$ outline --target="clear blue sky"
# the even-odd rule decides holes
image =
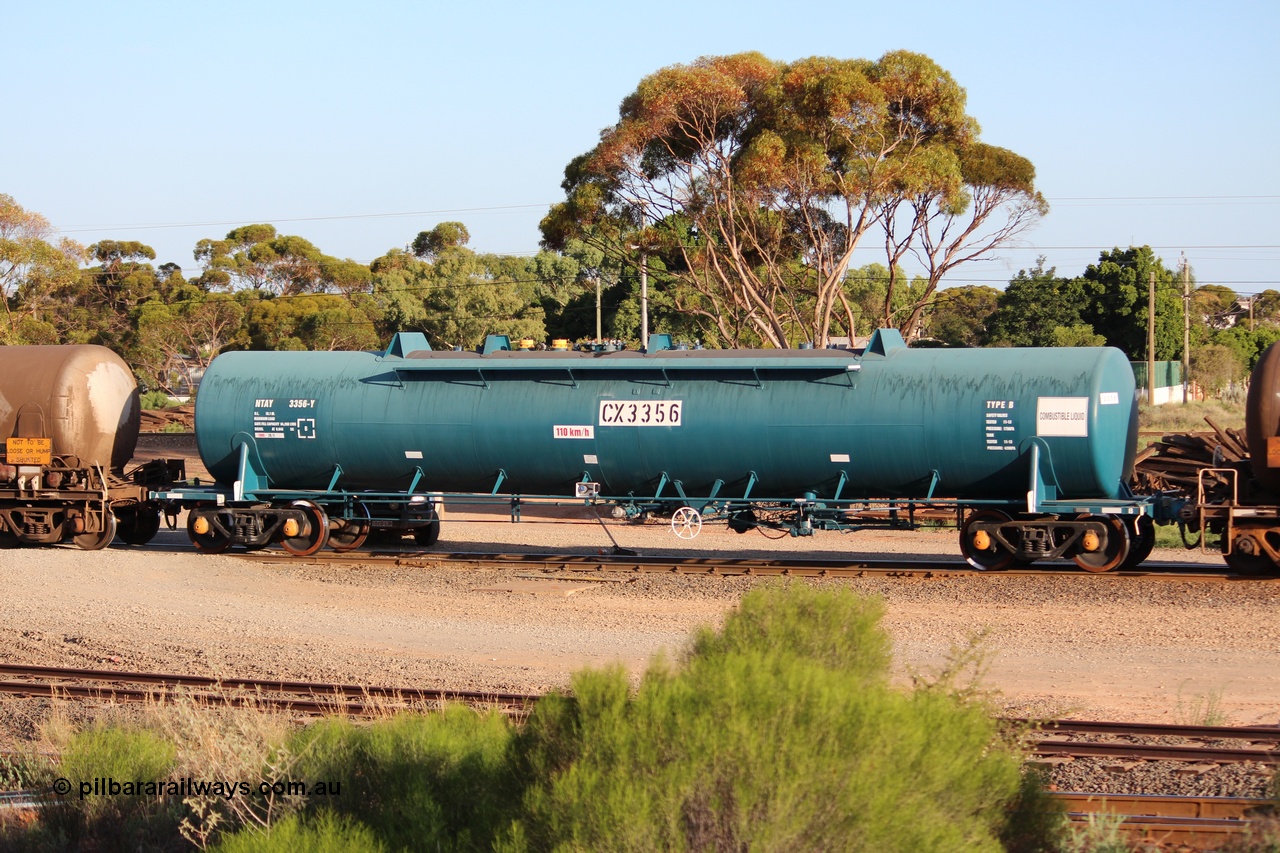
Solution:
[[[0,190],[84,244],[103,239],[141,240],[194,275],[194,243],[242,224],[265,221],[307,238],[328,254],[367,262],[443,220],[463,220],[478,251],[532,253],[546,206],[561,199],[562,168],[616,120],[618,104],[648,72],[705,55],[757,50],[778,61],[814,55],[875,58],[894,48],[927,53],[964,85],[985,140],[1031,158],[1052,211],[1021,247],[995,261],[959,269],[949,282],[1002,284],[1042,253],[1063,274],[1077,274],[1105,248],[1150,243],[1172,268],[1184,249],[1201,283],[1221,283],[1247,294],[1280,285],[1280,4],[1269,2],[812,2],[493,3],[257,2],[10,2],[0,9],[7,120],[0,138]],[[854,264],[880,259],[869,247]]]

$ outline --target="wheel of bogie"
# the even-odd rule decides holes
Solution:
[[[1234,551],[1232,553],[1223,555],[1227,565],[1233,572],[1244,575],[1259,575],[1277,572],[1280,568],[1275,565],[1271,560],[1264,556],[1256,555],[1247,555]]]
[[[16,548],[21,546],[22,542],[17,535],[7,530],[0,530],[0,550]]]
[[[1074,562],[1082,569],[1092,572],[1105,572],[1116,568],[1124,562],[1130,551],[1130,537],[1127,528],[1121,520],[1113,516],[1088,516],[1085,520],[1099,523],[1102,528],[1099,534],[1099,544],[1095,551],[1078,550],[1073,556]]]
[[[328,516],[321,507],[310,501],[300,500],[293,502],[292,507],[302,512],[304,519],[297,534],[293,536],[284,536],[279,540],[283,549],[294,556],[309,556],[322,549],[329,539],[329,525]]]
[[[1143,515],[1137,517],[1136,524],[1137,532],[1130,532],[1131,537],[1128,557],[1127,555],[1119,568],[1126,570],[1135,568],[1149,557],[1155,546],[1156,538],[1155,524],[1150,516]]]
[[[1228,567],[1235,573],[1249,575],[1257,575],[1274,573],[1280,570],[1255,542],[1246,543],[1254,546],[1250,554],[1240,547],[1244,539],[1255,539],[1256,535],[1261,535],[1262,531],[1255,531],[1255,535],[1244,534],[1236,537],[1232,544],[1231,553],[1224,553],[1223,557]],[[1224,548],[1227,544],[1225,536],[1222,543]]]
[[[188,536],[197,550],[209,554],[218,554],[227,550],[231,544],[231,537],[220,531],[217,526],[213,523],[216,517],[213,513],[202,513],[196,510],[192,510],[188,513],[187,526]],[[198,529],[203,526],[203,532]]]
[[[159,509],[131,506],[118,511],[116,516],[117,524],[117,535],[128,545],[141,546],[151,541],[160,529],[161,517]]]
[[[366,542],[371,529],[371,516],[367,506],[358,502],[351,508],[355,518],[344,521],[341,527],[330,532],[329,539],[329,545],[334,551],[344,552],[358,548]]]
[[[702,526],[702,519],[700,513],[691,507],[686,506],[678,509],[674,512],[671,521],[671,527],[676,536],[682,539],[693,539],[700,533]]]
[[[424,547],[430,547],[435,545],[439,540],[441,528],[441,523],[438,515],[434,509],[430,509],[425,515],[431,519],[430,523],[424,527],[420,527],[413,531],[413,536],[416,543]]]
[[[1015,561],[1015,554],[1003,546],[988,531],[979,529],[979,525],[1000,524],[1011,520],[1009,515],[999,510],[979,510],[968,515],[961,529],[960,540],[961,551],[970,565],[981,571],[997,571],[1009,568]]]
[[[88,533],[77,534],[73,536],[73,542],[82,550],[90,551],[103,549],[114,539],[117,531],[116,517],[108,510],[104,515],[104,528],[100,531]]]

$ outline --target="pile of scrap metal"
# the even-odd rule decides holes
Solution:
[[[1133,488],[1136,493],[1147,494],[1158,491],[1178,491],[1189,494],[1196,494],[1198,481],[1202,470],[1228,468],[1247,471],[1249,459],[1248,444],[1245,430],[1225,428],[1206,418],[1211,430],[1165,435],[1138,452],[1135,462]],[[1226,484],[1226,477],[1217,473],[1206,473],[1206,488]]]
[[[185,432],[191,432],[194,428],[194,402],[177,407],[162,409],[146,409],[141,411],[141,432],[171,432],[178,428]]]

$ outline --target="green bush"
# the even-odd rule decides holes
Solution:
[[[19,752],[0,754],[0,791],[12,791],[47,784],[55,777],[49,771],[49,762],[46,758],[30,753]]]
[[[147,788],[165,782],[174,766],[175,749],[153,732],[114,726],[97,725],[73,735],[62,751],[56,774],[70,783],[69,792],[55,800],[43,815],[44,828],[51,837],[78,846],[83,839],[92,838],[105,848],[134,849],[154,846],[161,839],[175,835],[180,805]]]
[[[1020,757],[1001,747],[988,709],[940,691],[901,692],[888,687],[888,641],[878,624],[881,605],[846,591],[826,593],[797,585],[750,592],[719,634],[703,631],[680,673],[658,665],[650,670],[633,700],[621,669],[581,673],[573,679],[574,698],[540,702],[521,738],[526,770],[535,781],[525,797],[526,817],[507,837],[504,849],[623,850],[998,850],[1011,805],[1021,796]]]
[[[63,750],[59,770],[62,777],[70,781],[73,791],[69,797],[77,797],[81,785],[91,784],[97,780],[108,780],[123,784],[127,782],[135,786],[164,781],[172,768],[176,757],[174,748],[154,733],[144,730],[132,730],[118,727],[94,726],[74,735]],[[146,801],[147,797],[120,794],[115,796],[96,794],[83,797],[84,811],[91,816],[98,809],[127,808],[129,804]]]
[[[267,832],[245,830],[223,838],[213,849],[216,853],[306,853],[380,853],[387,849],[369,828],[346,816],[340,816],[326,810],[305,821],[294,815],[276,824]]]
[[[497,713],[481,714],[462,706],[449,706],[443,713],[430,715],[402,715],[367,726],[357,726],[345,720],[329,720],[310,727],[295,738],[288,748],[298,759],[294,778],[340,785],[340,794],[327,804],[367,824],[390,848],[469,850],[490,850],[495,832],[509,823],[520,800],[520,791],[510,771],[509,752],[514,733],[511,723]]]
[[[174,405],[164,391],[154,390],[141,395],[140,400],[141,408],[152,410],[168,408]]]

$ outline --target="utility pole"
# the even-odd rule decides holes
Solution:
[[[647,282],[647,253],[642,249],[640,266],[641,278],[641,310],[642,314],[641,321],[641,349],[647,351],[649,336],[649,322]]]
[[[1181,270],[1183,286],[1184,316],[1184,331],[1182,361],[1183,395],[1183,402],[1185,406],[1189,401],[1189,345],[1190,311],[1191,305],[1189,283],[1189,265],[1183,253],[1181,260]]]
[[[602,339],[602,312],[601,301],[602,297],[601,290],[601,281],[598,271],[593,277],[594,278],[596,294],[596,332],[595,339],[598,344]]]
[[[648,329],[647,252],[644,246],[639,243],[632,243],[627,245],[631,250],[640,251],[641,310],[641,334],[640,347],[641,351],[647,351],[649,333]]]
[[[1155,317],[1155,271],[1151,270],[1149,281],[1148,322],[1148,405],[1154,405],[1155,387],[1155,327],[1154,323]]]

